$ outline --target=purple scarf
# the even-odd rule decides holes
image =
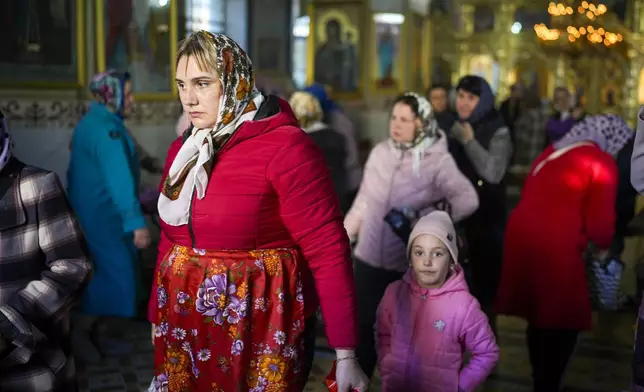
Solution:
[[[563,120],[562,120],[556,116],[551,116],[548,120],[546,124],[546,131],[551,140],[555,142],[562,138],[565,135],[572,129],[576,122],[576,120],[571,116]]]

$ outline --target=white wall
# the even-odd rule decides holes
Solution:
[[[14,142],[14,155],[25,162],[57,173],[64,185],[66,185],[66,172],[69,160],[69,145],[73,129],[69,127],[40,128],[36,127],[11,128],[12,138]],[[174,131],[174,124],[169,123],[165,125],[140,125],[132,127],[132,133],[146,149],[150,154],[164,161],[169,146],[176,137]],[[158,185],[159,178],[143,173],[141,186],[154,187]]]
[[[66,172],[69,160],[69,146],[74,127],[83,113],[86,102],[72,99],[56,100],[38,100],[34,99],[0,100],[0,106],[7,117],[10,131],[14,144],[14,155],[26,163],[54,171],[58,174],[62,182],[66,185]],[[179,114],[179,103],[173,102],[139,103],[135,104],[135,114],[127,124],[132,134],[151,156],[164,160],[169,146],[176,137],[175,127]],[[142,184],[148,186],[158,186],[158,179],[143,175]]]

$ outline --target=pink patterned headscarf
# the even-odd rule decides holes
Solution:
[[[623,148],[634,135],[633,131],[620,116],[612,114],[587,116],[581,121],[572,127],[570,131],[559,140],[552,145],[558,149],[577,143],[587,141],[596,143],[601,150],[611,155],[616,156],[619,151]]]
[[[125,84],[130,78],[130,74],[126,72],[122,73],[112,70],[108,70],[108,71],[97,74],[91,79],[89,88],[96,101],[105,105],[112,111],[122,117],[125,103]]]

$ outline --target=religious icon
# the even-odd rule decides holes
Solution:
[[[170,8],[174,0],[157,1],[151,2],[147,0],[99,0],[97,6],[104,10],[105,32],[99,32],[99,36],[104,38],[103,45],[105,64],[99,64],[99,69],[107,69],[111,68],[130,72],[132,74],[133,88],[135,92],[170,92],[172,87],[171,74],[171,68],[172,60],[170,50],[170,41],[176,37],[170,37]]]
[[[48,82],[69,83],[78,83],[78,61],[76,40],[77,28],[76,13],[79,0],[2,0],[0,4],[0,35],[3,41],[3,48],[0,52],[0,72],[12,81],[18,80],[29,82],[41,80],[45,74]]]
[[[344,10],[334,8],[320,12],[320,16],[316,21],[317,27],[314,72],[314,81],[323,84],[331,86],[336,92],[357,92],[359,88],[359,60],[358,45],[360,40],[359,31],[355,24]]]
[[[402,24],[392,21],[380,20],[377,13],[374,17],[376,40],[376,62],[377,66],[376,81],[376,86],[383,88],[396,87],[398,77],[397,72],[396,61],[397,55],[400,51],[401,29]]]
[[[615,84],[611,83],[603,87],[601,94],[602,100],[602,104],[608,108],[612,108],[616,106],[620,97],[619,96],[619,88]]]

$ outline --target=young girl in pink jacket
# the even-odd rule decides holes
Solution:
[[[448,214],[441,211],[435,211],[421,218],[414,227],[407,246],[410,267],[403,279],[389,285],[377,311],[376,334],[379,363],[383,392],[404,390],[408,392],[472,392],[485,381],[498,361],[499,349],[487,319],[478,302],[469,292],[462,270],[458,264],[458,250],[454,226]],[[466,350],[472,356],[467,366],[462,367]]]

